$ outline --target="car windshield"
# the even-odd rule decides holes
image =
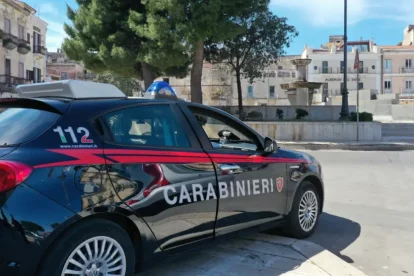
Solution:
[[[24,108],[5,108],[0,111],[0,146],[6,146],[20,144],[31,140],[41,134],[55,122],[60,116],[58,114],[46,111],[36,109]]]

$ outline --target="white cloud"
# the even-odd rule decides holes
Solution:
[[[287,8],[294,12],[303,19],[315,27],[333,27],[342,26],[344,21],[344,0],[271,0],[271,6],[277,15],[277,8]],[[412,13],[410,13],[413,0],[348,0],[348,23],[351,25],[367,19],[372,19],[395,20],[402,21],[408,24],[412,18]]]
[[[45,14],[49,14],[58,15],[59,13],[59,12],[58,8],[54,4],[50,2],[45,2],[47,3],[42,3],[37,10],[40,15]]]
[[[66,32],[65,32],[63,27],[63,23],[54,21],[43,17],[42,19],[46,21],[48,24],[47,28],[46,41],[46,46],[48,49],[48,51],[56,51],[57,48],[61,48],[61,45],[63,41],[67,36]]]

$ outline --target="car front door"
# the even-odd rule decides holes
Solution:
[[[287,198],[286,179],[286,163],[282,156],[276,151],[270,154],[264,152],[263,138],[241,122],[228,114],[215,109],[191,104],[181,104],[180,106],[188,117],[204,148],[215,164],[218,181],[219,210],[216,225],[216,234],[221,234],[280,219],[285,210]]]
[[[178,106],[173,103],[152,104],[139,105],[113,111],[102,116],[101,121],[110,135],[105,138],[104,154],[106,159],[110,160],[108,166],[109,176],[119,197],[143,219],[150,227],[163,250],[176,248],[194,241],[212,239],[217,209],[217,198],[213,196],[216,186],[216,177],[213,163],[206,153],[202,149],[199,142]]]

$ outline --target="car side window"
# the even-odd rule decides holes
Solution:
[[[104,119],[109,128],[112,133],[113,138],[116,143],[127,145],[136,145],[160,147],[166,147],[187,148],[192,147],[183,129],[180,125],[176,116],[169,105],[147,105],[145,106],[139,106],[115,111],[104,115]]]
[[[213,148],[218,149],[229,149],[245,151],[256,151],[259,149],[257,141],[253,138],[255,135],[238,123],[222,116],[220,114],[194,107],[189,107],[189,108],[208,137]]]

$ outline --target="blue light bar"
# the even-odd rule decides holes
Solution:
[[[174,91],[170,86],[169,84],[163,81],[157,81],[150,85],[150,86],[145,93],[144,98],[155,99],[165,99],[178,100],[178,98]]]

